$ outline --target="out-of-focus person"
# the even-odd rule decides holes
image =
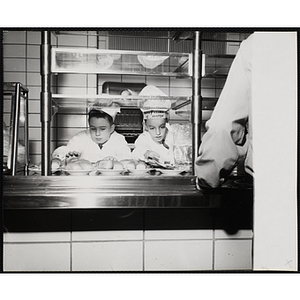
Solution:
[[[242,42],[236,56],[233,61],[225,84],[215,108],[210,119],[206,124],[206,132],[203,137],[202,142],[199,148],[199,155],[196,159],[195,164],[195,173],[197,176],[197,186],[201,188],[215,188],[220,186],[232,172],[240,161],[244,161],[244,171],[251,176],[254,174],[252,160],[252,144],[251,111],[251,86],[252,64],[252,53],[253,35],[250,35],[246,40]]]

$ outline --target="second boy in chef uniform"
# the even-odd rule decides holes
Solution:
[[[52,157],[53,160],[58,159],[62,161],[66,158],[74,156],[92,162],[96,162],[100,160],[107,159],[119,160],[131,158],[131,151],[123,135],[115,132],[114,120],[119,108],[111,107],[100,108],[92,107],[89,113],[88,118],[89,128],[78,133],[70,139],[67,145],[58,148],[53,152]]]
[[[144,120],[144,132],[139,136],[135,142],[135,148],[132,153],[133,159],[139,160],[143,160],[155,163],[157,161],[162,164],[170,164],[174,165],[174,158],[173,149],[174,141],[173,136],[169,129],[169,111],[171,107],[171,100],[149,99],[144,102],[142,109]],[[154,86],[146,86],[139,95],[146,96],[166,96],[164,93]]]

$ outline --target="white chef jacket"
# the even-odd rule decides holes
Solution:
[[[65,149],[66,154],[71,151],[75,151],[81,153],[80,158],[95,162],[109,156],[116,158],[118,160],[127,159],[131,159],[131,151],[123,135],[113,132],[107,142],[103,144],[102,149],[100,149],[99,145],[92,140],[89,130],[85,130],[78,133],[73,137],[69,141]]]
[[[252,46],[253,34],[247,40],[243,41],[230,69],[227,79],[218,101],[210,119],[206,124],[207,131],[204,135],[199,150],[199,155],[195,162],[195,170],[200,186],[218,187],[231,172],[236,165],[239,159],[245,157],[245,171],[253,176],[252,157],[252,139],[251,116],[251,98]]]
[[[163,163],[168,162],[172,164],[174,164],[174,156],[173,152],[174,144],[174,139],[172,133],[169,131],[167,131],[165,142],[169,147],[169,149],[166,148],[163,144],[159,144],[154,141],[153,140],[150,135],[149,132],[145,131],[139,136],[135,142],[135,148],[132,153],[132,158],[134,159],[138,159],[145,160],[145,156],[144,155],[147,150],[156,152],[160,156],[159,161],[159,162]]]

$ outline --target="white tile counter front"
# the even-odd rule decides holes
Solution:
[[[125,231],[96,231],[90,232],[86,231],[82,232],[72,232],[72,271],[143,271],[143,230],[135,230],[129,231],[123,230]]]
[[[168,271],[205,270],[212,270],[213,244],[213,230],[147,230],[145,233],[145,254],[144,258],[145,262],[145,271]]]
[[[215,239],[214,262],[214,270],[252,270],[252,242],[253,234],[252,230],[240,230],[236,233],[232,235],[228,235],[224,230],[215,230]]]
[[[46,233],[4,233],[3,239],[4,243],[3,248],[3,270],[6,271],[20,272],[25,271],[53,271],[57,272],[64,271],[70,271],[70,253],[71,249],[70,244],[70,232],[54,232]]]
[[[72,245],[72,270],[75,271],[143,271],[142,262],[142,255],[143,241],[116,241],[110,242],[104,241],[102,242],[94,242],[82,243],[74,242]]]
[[[162,241],[145,241],[145,271],[183,271],[212,270],[212,254],[213,242],[210,240],[205,241],[189,240],[166,240]]]
[[[215,240],[215,270],[252,270],[252,240]]]
[[[222,230],[121,230],[114,231],[99,231],[32,233],[4,233],[3,260],[3,267],[5,272],[48,271],[58,272],[63,271],[94,271],[98,272],[121,271],[194,271],[229,270],[252,270],[252,230],[241,230],[233,235],[228,235]]]

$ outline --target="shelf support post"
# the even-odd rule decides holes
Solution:
[[[17,173],[17,164],[18,144],[19,125],[20,111],[20,104],[21,98],[20,93],[21,95],[21,90],[20,83],[16,82],[15,90],[14,99],[12,99],[12,111],[11,109],[12,115],[11,122],[12,126],[11,128],[12,132],[11,139],[11,156],[10,165],[7,167],[10,168],[12,172],[12,176],[15,176]]]
[[[193,71],[192,94],[192,136],[193,134],[192,141],[193,154],[192,159],[192,173],[195,174],[194,165],[196,159],[198,155],[198,152],[201,141],[201,134],[202,112],[201,84],[202,57],[201,44],[202,32],[195,31],[194,38],[193,61]]]
[[[51,48],[50,41],[50,31],[42,31],[41,36],[42,43],[41,46],[41,102],[41,113],[42,135],[42,144],[41,171],[41,175],[46,176],[51,175],[50,143],[51,141],[50,137],[51,125],[51,119],[52,115],[51,111],[52,107],[51,102],[51,82],[50,78],[51,74],[50,69],[50,52]]]

